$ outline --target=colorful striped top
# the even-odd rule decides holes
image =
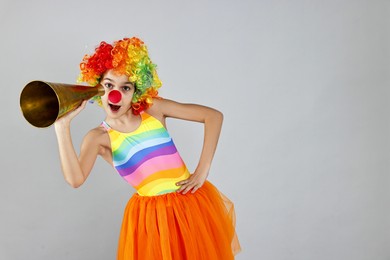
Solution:
[[[113,163],[115,168],[122,177],[137,190],[138,194],[144,196],[150,196],[159,195],[176,191],[180,187],[176,186],[176,182],[188,178],[190,174],[186,166],[178,152],[169,134],[166,129],[159,120],[145,112],[141,113],[142,120],[140,125],[135,131],[128,133],[119,132],[113,129],[103,120],[102,126],[106,129],[110,137]]]

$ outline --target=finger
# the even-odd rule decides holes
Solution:
[[[182,185],[176,192],[179,193],[181,193],[184,188]]]
[[[193,189],[194,186],[192,185],[188,185],[184,190],[182,193],[183,194],[185,194],[192,189]]]
[[[85,107],[88,102],[88,100],[83,100],[82,104],[80,105],[83,107]]]
[[[194,186],[191,192],[191,193],[195,193],[201,186],[199,185],[195,185],[197,186]]]
[[[193,187],[193,184],[189,183],[185,183],[187,184],[182,185],[178,191],[178,192],[182,192],[190,189]],[[185,194],[184,192],[183,194]]]
[[[179,185],[182,186],[176,191],[179,193],[183,191],[187,186],[189,184],[181,184],[183,185]]]
[[[87,103],[86,99],[85,101],[84,99],[83,101],[76,110],[79,111],[85,108],[85,107]]]
[[[181,181],[176,183],[177,186],[181,186],[187,183],[185,182],[187,181]]]
[[[72,117],[72,118],[76,116],[86,107],[87,101],[84,100],[75,110],[70,113],[70,117]]]
[[[190,180],[191,177],[188,178],[184,180],[182,180],[176,183],[177,186],[181,186],[187,184],[191,182],[191,178]]]

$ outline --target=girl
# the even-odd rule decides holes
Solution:
[[[158,97],[158,89],[161,83],[156,72],[156,66],[149,58],[147,48],[140,39],[134,37],[120,40],[110,44],[102,42],[93,55],[86,55],[80,65],[81,72],[79,80],[94,86],[101,83],[105,89],[105,95],[93,98],[105,109],[106,117],[101,125],[89,131],[83,139],[79,156],[77,156],[71,140],[70,121],[85,108],[86,101],[77,109],[56,121],[55,126],[63,174],[65,179],[75,189],[84,183],[91,171],[98,155],[115,167],[119,174],[138,191],[132,196],[126,207],[120,233],[117,259],[195,259],[233,259],[240,248],[235,232],[234,225],[235,218],[233,204],[216,189],[211,183],[206,180],[217,144],[221,128],[223,117],[219,111],[208,107],[192,104],[183,104]],[[177,151],[173,142],[165,127],[165,121],[167,117],[182,119],[204,123],[204,142],[199,162],[194,172],[190,174]]]

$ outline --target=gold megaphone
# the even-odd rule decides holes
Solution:
[[[75,85],[59,83],[55,83],[40,81],[32,81],[25,86],[21,93],[20,100],[20,106],[24,117],[33,126],[42,128],[52,125],[57,119],[74,110],[81,104],[83,100],[87,100],[95,96],[100,96],[104,95],[104,88],[99,83],[96,87],[91,87],[79,85]]]

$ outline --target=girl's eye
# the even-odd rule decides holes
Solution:
[[[132,88],[128,86],[124,86],[123,89],[123,90],[128,91],[132,90],[130,89]]]
[[[114,86],[110,83],[106,83],[104,84],[106,88],[110,89]]]

